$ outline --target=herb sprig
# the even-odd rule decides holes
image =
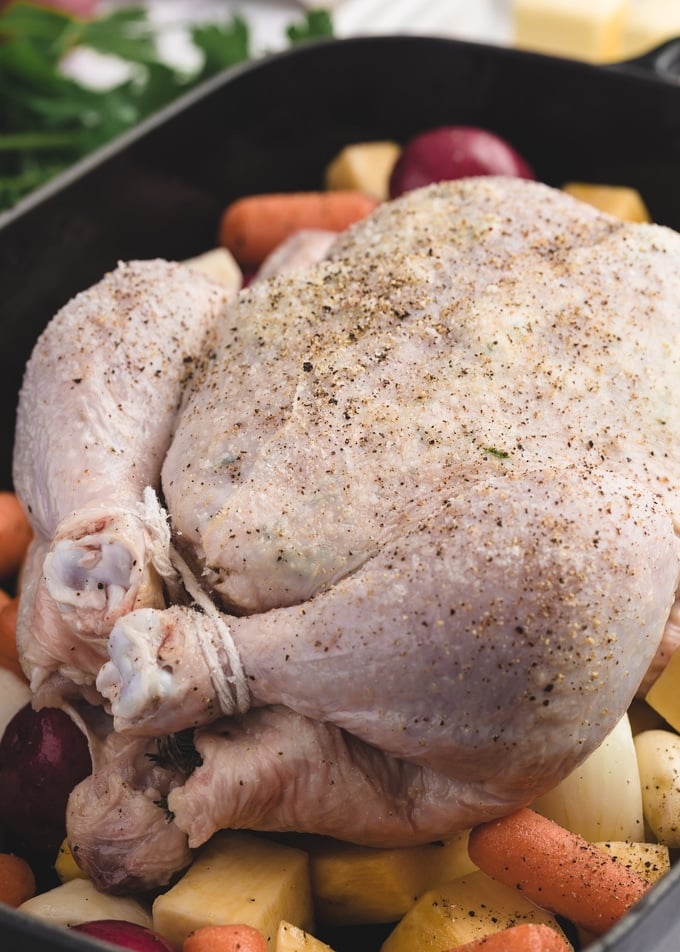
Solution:
[[[13,206],[20,198],[96,148],[122,133],[210,76],[252,58],[248,23],[238,16],[225,23],[195,25],[190,32],[191,40],[201,55],[201,65],[190,75],[162,61],[158,56],[155,32],[144,7],[123,8],[92,20],[79,20],[61,12],[25,2],[14,2],[0,14],[0,211]],[[87,47],[101,54],[117,56],[131,66],[131,76],[103,93],[66,76],[62,68],[63,57],[78,47]],[[322,9],[309,11],[302,22],[290,25],[286,32],[290,44],[334,35],[330,16]]]

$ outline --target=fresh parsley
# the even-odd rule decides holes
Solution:
[[[191,39],[201,54],[202,64],[190,75],[160,60],[153,27],[143,7],[132,7],[118,10],[93,20],[77,20],[63,13],[26,2],[14,2],[0,13],[0,174],[0,211],[13,206],[20,198],[96,148],[116,137],[200,82],[221,71],[248,60],[253,56],[247,22],[237,16],[225,24],[196,25],[191,32]],[[88,47],[99,53],[119,57],[131,66],[131,77],[102,93],[65,76],[61,65],[66,54],[79,47]],[[334,35],[330,16],[323,10],[311,10],[302,21],[287,28],[287,37],[291,44]]]

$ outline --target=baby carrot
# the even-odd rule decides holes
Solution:
[[[355,190],[259,194],[238,199],[225,209],[220,222],[219,240],[233,255],[241,267],[256,267],[284,240],[302,229],[321,229],[338,232],[371,213],[378,205],[377,199]]]
[[[17,907],[35,895],[36,887],[35,879],[31,868],[25,860],[13,854],[0,853],[0,902],[10,906]]]
[[[268,946],[264,934],[257,929],[251,926],[243,924],[229,924],[227,925],[212,925],[199,928],[190,934],[184,941],[181,952],[267,952]]]
[[[16,573],[26,552],[32,533],[26,514],[18,498],[12,491],[0,491],[0,578],[5,579]]]
[[[7,596],[6,601],[2,596],[7,594],[3,592],[0,596],[0,666],[7,668],[21,677],[26,678],[19,662],[16,639],[16,626],[17,620],[18,598],[11,598]]]
[[[482,824],[473,829],[469,838],[468,849],[471,860],[489,876],[519,889],[530,899],[539,905],[570,920],[595,935],[601,935],[625,914],[650,888],[647,882],[593,844],[526,807],[501,819]]]
[[[449,952],[570,952],[571,947],[561,935],[554,929],[542,923],[525,923],[517,926],[510,927],[449,950]]]

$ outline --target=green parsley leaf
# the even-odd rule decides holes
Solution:
[[[302,24],[290,24],[285,32],[292,45],[311,40],[325,38],[332,38],[334,34],[332,20],[330,14],[326,9],[320,8],[308,11]]]

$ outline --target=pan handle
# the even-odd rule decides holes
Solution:
[[[676,84],[680,84],[680,37],[668,40],[640,56],[612,64],[613,68],[626,71],[641,72],[649,74]]]

